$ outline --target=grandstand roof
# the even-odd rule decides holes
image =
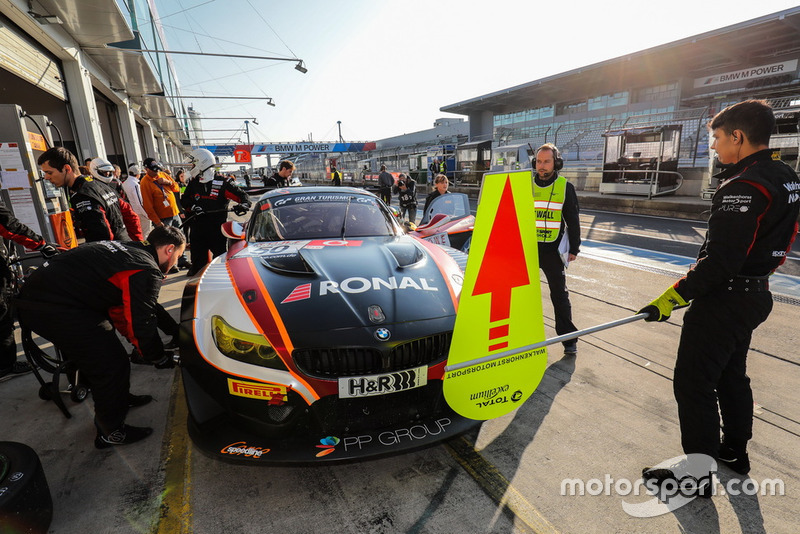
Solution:
[[[711,71],[735,70],[785,54],[800,51],[800,6],[772,14],[605,61],[572,70],[442,107],[440,111],[467,115],[483,111],[502,113],[543,105],[586,97],[586,88],[591,86],[593,93],[614,92],[629,87],[659,84],[680,77],[699,77]]]

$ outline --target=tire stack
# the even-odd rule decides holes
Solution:
[[[0,534],[47,534],[52,518],[52,499],[41,463],[35,451],[26,445],[14,442],[0,442]]]

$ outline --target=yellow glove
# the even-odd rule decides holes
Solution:
[[[641,309],[638,313],[647,313],[650,315],[644,319],[646,322],[659,321],[659,322],[666,321],[670,316],[673,309],[677,307],[679,308],[687,306],[688,304],[672,285],[664,293],[648,305]]]

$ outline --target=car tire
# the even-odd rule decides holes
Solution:
[[[0,442],[0,532],[21,532],[33,534],[47,534],[52,518],[52,499],[41,463],[35,451],[27,445],[14,442]]]

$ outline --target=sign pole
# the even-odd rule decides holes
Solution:
[[[573,332],[545,340],[537,343],[491,355],[451,365],[445,366],[445,372],[455,371],[476,365],[482,364],[500,359],[517,354],[530,351],[554,344],[575,339],[581,336],[637,321],[648,317],[649,313],[640,313],[635,315]]]

